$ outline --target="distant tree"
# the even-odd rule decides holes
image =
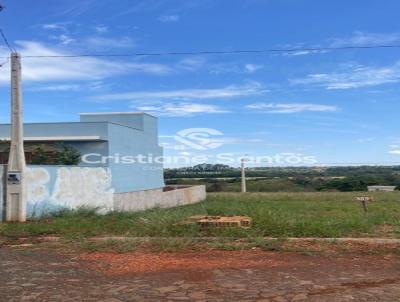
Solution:
[[[45,165],[50,164],[50,159],[48,155],[49,154],[45,152],[45,146],[43,145],[38,145],[33,148],[32,155],[31,164],[36,165]]]
[[[332,189],[344,192],[357,191],[366,191],[369,185],[375,185],[380,183],[381,180],[382,179],[368,176],[351,176],[340,179],[336,179],[328,181],[321,186],[318,190],[332,190]]]
[[[231,170],[232,168],[230,166],[221,164],[217,164],[213,165],[214,164],[208,164],[204,163],[202,164],[196,165],[191,168],[189,168],[190,170],[205,171],[216,171],[214,172],[220,171]]]
[[[61,165],[77,165],[80,163],[81,159],[81,155],[79,151],[75,148],[73,146],[61,144],[61,149],[57,152],[55,157],[56,161],[56,164]]]

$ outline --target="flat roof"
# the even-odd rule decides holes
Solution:
[[[64,122],[31,122],[23,123],[24,126],[31,125],[53,125],[68,124],[72,125],[87,124],[110,124],[122,127],[124,127],[132,129],[139,131],[143,131],[143,129],[137,128],[132,127],[114,122],[106,121],[70,121]],[[7,124],[3,123],[5,124],[0,124],[0,128],[2,126],[10,127],[12,125],[9,123]]]
[[[87,113],[83,112],[85,113],[79,113],[79,115],[148,115],[153,117],[157,117],[153,115],[145,112],[85,112]]]
[[[36,137],[24,137],[23,140],[26,141],[105,141],[103,138],[102,140],[100,136],[42,136],[38,136]],[[12,139],[9,137],[0,137],[0,141],[9,141]]]

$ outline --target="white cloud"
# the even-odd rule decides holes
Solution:
[[[231,63],[221,63],[217,64],[214,64],[210,65],[210,74],[218,75],[226,73],[243,73],[243,69],[242,66],[238,66],[237,64]]]
[[[368,33],[357,31],[348,36],[332,38],[325,40],[325,43],[321,44],[313,45],[309,45],[302,43],[294,45],[292,44],[288,44],[281,46],[281,48],[288,49],[293,49],[293,51],[285,52],[281,54],[284,56],[301,56],[313,54],[320,54],[329,53],[329,50],[324,50],[312,49],[315,48],[322,48],[326,47],[329,48],[355,46],[367,46],[388,45],[398,43],[400,42],[400,32],[388,33]],[[300,50],[296,50],[297,47]]]
[[[359,46],[382,45],[388,45],[394,43],[400,42],[400,33],[367,33],[356,31],[351,36],[340,38],[336,38],[330,39],[331,43],[331,47],[355,46]]]
[[[106,100],[110,101],[115,100],[164,100],[168,99],[171,100],[181,100],[186,101],[196,99],[227,99],[247,96],[260,95],[267,92],[259,82],[252,82],[244,85],[232,85],[220,88],[209,88],[189,89],[154,91],[136,91],[132,92],[103,95],[94,98],[98,100]]]
[[[196,114],[206,114],[225,113],[229,112],[218,106],[214,105],[205,104],[187,103],[166,103],[164,104],[159,104],[143,106],[131,106],[138,110],[150,113],[158,116],[181,117],[192,116]]]
[[[253,64],[251,63],[244,64],[244,65],[231,62],[232,63],[224,63],[210,64],[207,66],[209,69],[211,74],[218,75],[226,73],[233,74],[231,73],[244,74],[250,74],[255,72],[264,68],[264,65]]]
[[[252,144],[256,145],[260,144],[264,144],[266,142],[262,139],[255,138],[241,137],[225,137],[221,138],[218,138],[218,142],[223,144],[236,145],[248,145]]]
[[[300,50],[296,51],[292,51],[283,53],[283,56],[300,56],[312,54],[317,54],[326,53],[329,51],[323,50]]]
[[[102,49],[107,48],[131,48],[136,46],[134,42],[131,38],[127,37],[117,38],[92,37],[90,37],[83,40],[85,47],[90,48]]]
[[[52,23],[48,24],[42,24],[41,27],[46,30],[65,30],[65,26],[63,24],[57,23]]]
[[[75,42],[75,39],[71,38],[68,36],[64,34],[61,35],[57,37],[56,37],[60,42],[60,43],[64,45],[68,45],[72,43],[73,42]]]
[[[76,29],[72,31],[70,27],[74,25],[69,22],[65,22],[63,23],[44,24],[40,26],[46,30],[52,30],[53,34],[49,35],[49,39],[58,41],[63,45],[68,45],[75,41],[75,46],[80,46],[81,48],[101,50],[114,48],[128,48],[135,47],[136,45],[133,39],[127,36],[119,37],[107,38],[101,35],[105,34],[109,32],[109,28],[104,25],[99,25],[92,27],[97,34],[97,35],[85,37],[73,38],[71,36],[71,31],[76,33]],[[55,35],[54,32],[57,31],[62,31],[62,34]]]
[[[388,151],[389,154],[398,155],[400,155],[400,145],[390,145],[389,148],[392,149]]]
[[[81,90],[82,86],[83,85],[75,84],[60,84],[56,85],[52,85],[35,87],[28,89],[31,91],[76,91]]]
[[[386,66],[378,67],[349,64],[345,66],[340,71],[329,73],[310,74],[303,78],[290,80],[291,83],[295,85],[310,85],[323,87],[329,90],[350,89],[374,86],[391,83],[396,83],[400,82],[400,62],[397,62],[390,66]]]
[[[189,57],[183,59],[178,62],[177,67],[184,70],[189,71],[196,71],[198,70],[204,66],[206,62],[205,58],[201,57]]]
[[[158,18],[159,21],[164,22],[169,22],[167,23],[174,22],[178,22],[180,20],[180,16],[176,15],[163,15]]]
[[[338,110],[337,106],[327,105],[314,104],[304,103],[257,103],[246,106],[249,109],[255,110],[268,113],[284,113],[288,114],[292,113],[311,112],[333,112]]]
[[[357,139],[357,142],[360,143],[364,143],[371,142],[376,140],[376,138],[372,137],[369,137],[365,138],[361,138]]]
[[[109,84],[106,84],[101,81],[93,81],[95,82],[90,82],[82,84],[75,84],[77,83],[69,84],[61,84],[45,85],[28,87],[28,91],[41,92],[43,91],[52,92],[77,91],[88,90],[93,91],[97,91],[101,90],[105,88],[108,88]]]
[[[253,73],[259,70],[264,68],[264,66],[262,65],[252,64],[248,63],[250,64],[245,64],[245,71],[248,73]]]
[[[165,65],[146,63],[131,63],[88,57],[78,57],[72,58],[54,57],[52,58],[24,58],[22,69],[23,77],[24,81],[43,81],[78,80],[97,80],[123,74],[136,73],[141,73],[159,75],[164,75],[170,73],[171,69]],[[72,55],[73,53],[50,47],[38,42],[26,41],[15,42],[23,56],[49,56]],[[0,83],[9,83],[9,74],[6,69],[0,69]],[[8,56],[6,49],[0,49],[0,56]]]
[[[103,34],[109,32],[109,28],[107,26],[101,25],[99,25],[95,27],[95,31],[100,34]]]

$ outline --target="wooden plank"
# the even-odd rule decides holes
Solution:
[[[252,221],[251,217],[245,216],[202,216],[198,215],[189,217],[188,222],[195,223],[199,224],[203,228],[223,228],[236,227],[247,228],[251,227]]]

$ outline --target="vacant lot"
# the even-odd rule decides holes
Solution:
[[[94,210],[64,211],[24,224],[0,224],[0,291],[7,301],[189,301],[333,301],[397,301],[400,294],[399,259],[399,244],[325,243],[312,240],[305,242],[273,241],[260,238],[265,236],[280,237],[387,237],[400,238],[400,193],[381,193],[373,194],[376,201],[369,204],[369,209],[366,214],[354,197],[361,194],[337,193],[270,193],[252,194],[222,193],[209,195],[207,201],[199,204],[170,209],[156,209],[138,213],[110,213],[106,215],[97,215]],[[255,222],[250,229],[202,230],[196,226],[178,224],[189,216],[198,214],[221,215],[250,215]],[[71,239],[85,239],[35,245],[1,244],[1,240],[11,242],[13,238],[32,237],[34,241],[38,235],[55,235]],[[127,240],[91,240],[84,237],[108,235],[146,237]],[[198,243],[193,237],[203,237],[205,242]]]
[[[374,197],[375,201],[369,203],[368,212],[364,212],[359,202],[355,201],[353,197],[367,193],[250,193],[246,194],[230,193],[209,194],[208,199],[204,202],[198,204],[169,209],[155,209],[137,213],[111,213],[104,215],[97,215],[94,210],[83,209],[76,211],[63,211],[23,224],[0,224],[0,236],[9,238],[44,235],[55,235],[70,238],[79,238],[91,236],[116,235],[139,237],[203,237],[214,236],[244,238],[264,237],[266,236],[277,237],[385,237],[400,238],[400,193],[396,192],[367,194]],[[210,230],[206,231],[200,229],[195,225],[182,225],[178,224],[190,216],[199,214],[216,215],[247,215],[253,218],[253,226],[249,229]]]

